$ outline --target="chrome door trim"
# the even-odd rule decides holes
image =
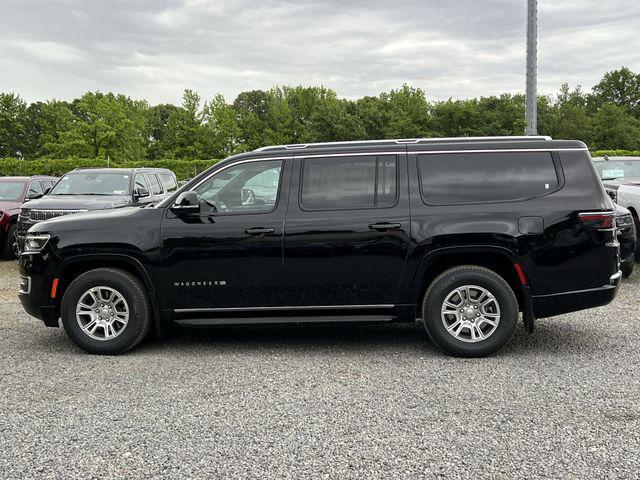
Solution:
[[[288,311],[294,311],[298,310],[302,311],[317,310],[342,310],[365,309],[387,309],[396,307],[392,304],[378,304],[374,305],[330,305],[308,306],[290,306],[274,307],[270,306],[246,307],[203,308],[187,309],[174,309],[174,313],[186,313],[205,312],[209,313],[240,312],[267,311],[279,311],[283,310]]]

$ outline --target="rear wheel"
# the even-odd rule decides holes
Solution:
[[[11,223],[7,232],[4,244],[2,247],[2,253],[1,251],[2,258],[7,259],[11,259],[16,258],[15,250],[14,245],[16,241],[16,225]]]
[[[61,309],[62,322],[66,332],[75,344],[87,352],[98,354],[120,354],[136,346],[147,334],[150,328],[152,312],[145,288],[139,279],[125,271],[114,269],[95,269],[81,275],[70,284],[63,297]]]
[[[516,298],[509,284],[500,276],[487,268],[476,266],[459,266],[446,271],[436,278],[426,292],[423,303],[423,315],[425,328],[432,341],[443,350],[452,355],[466,357],[480,357],[489,355],[497,351],[509,341],[515,330],[518,318],[518,306]]]

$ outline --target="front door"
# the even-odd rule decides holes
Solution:
[[[283,230],[291,165],[287,159],[281,159],[247,160],[222,167],[194,188],[200,200],[201,210],[199,214],[183,214],[179,216],[168,210],[162,226],[161,275],[165,297],[160,299],[163,309],[177,310],[184,316],[204,317],[203,312],[237,308],[282,306],[283,265],[282,260]]]
[[[392,153],[388,154],[319,156],[304,158],[296,158],[285,231],[284,255],[285,259],[286,289],[289,303],[294,306],[387,306],[399,303],[399,287],[409,248],[409,211],[406,158],[404,154]]]

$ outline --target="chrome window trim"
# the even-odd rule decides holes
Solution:
[[[414,151],[393,151],[375,152],[377,151],[365,152],[320,153],[309,155],[296,155],[295,157],[300,159],[311,158],[336,157],[347,156],[362,156],[405,155],[443,154],[466,153],[492,153],[539,152],[573,152],[584,151],[589,152],[588,148],[559,148],[517,149],[464,149],[448,150]],[[294,152],[291,152],[289,155],[269,157],[262,157],[242,159],[232,162],[213,172],[188,190],[179,190],[169,197],[160,202],[155,208],[163,208],[180,193],[188,191],[193,191],[213,176],[233,166],[245,163],[274,160],[288,160],[294,158]]]

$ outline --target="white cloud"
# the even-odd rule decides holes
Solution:
[[[0,91],[17,91],[28,100],[77,97],[87,90],[115,91],[157,102],[179,102],[183,88],[193,88],[207,99],[220,91],[231,101],[240,91],[282,85],[324,85],[349,98],[374,95],[406,83],[423,88],[434,99],[458,98],[524,91],[526,1],[522,0],[398,0],[327,0],[323,2],[294,0],[62,0],[43,2],[36,0],[3,0],[0,30]],[[553,94],[563,82],[591,87],[607,71],[625,65],[640,71],[640,37],[637,33],[640,5],[636,0],[540,0],[540,91]]]

